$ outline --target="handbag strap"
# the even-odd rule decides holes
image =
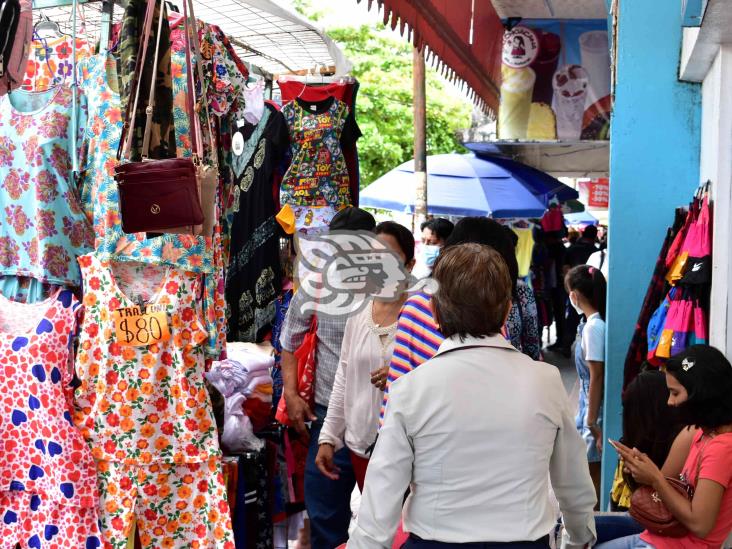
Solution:
[[[202,65],[203,59],[201,52],[196,19],[192,0],[183,0],[184,16],[184,26],[186,37],[186,62],[188,95],[187,93],[188,112],[191,130],[191,135],[194,157],[201,161],[204,157],[206,144],[211,152],[214,166],[218,167],[218,156],[213,150],[213,134],[209,109],[207,92]],[[208,133],[205,140],[197,109],[195,77],[191,57],[191,50],[195,56],[196,71],[201,87],[201,101],[203,105]]]
[[[135,70],[132,83],[135,90],[134,102],[128,101],[126,111],[124,124],[120,141],[120,147],[117,154],[118,160],[129,160],[134,132],[135,122],[142,77],[142,71],[147,55],[147,49],[153,22],[156,0],[147,0],[147,6],[143,26],[143,31],[140,40]],[[162,8],[159,15],[159,27],[161,25],[163,14]],[[155,82],[155,74],[154,72],[151,85],[154,89]],[[158,45],[160,38],[160,31],[158,34]],[[152,106],[148,105],[149,110]]]
[[[710,441],[712,437],[708,436],[706,441],[702,447],[697,458],[696,471],[694,486],[696,488],[698,485],[703,455],[707,445]]]

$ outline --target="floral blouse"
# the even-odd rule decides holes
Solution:
[[[541,359],[541,334],[539,329],[537,308],[533,290],[522,280],[518,280],[515,299],[506,324],[511,342],[514,347],[535,360]]]
[[[26,276],[47,283],[78,287],[81,279],[75,257],[92,250],[93,238],[91,228],[81,209],[71,178],[71,160],[74,138],[71,134],[72,93],[70,88],[60,87],[44,92],[16,91],[0,99],[0,208],[5,220],[0,226],[0,275]],[[78,128],[84,128],[86,124],[86,105],[81,95],[77,111]]]
[[[201,345],[206,338],[197,304],[199,276],[172,268],[113,263],[100,260],[94,253],[79,258],[84,280],[84,298],[85,314],[80,335],[76,369],[80,384],[75,392],[76,402],[74,422],[87,440],[96,459],[132,464],[167,463],[199,463],[220,455],[216,427],[209,396],[204,381],[204,356]],[[125,317],[141,303],[163,314],[159,325],[148,332],[155,338],[152,344],[134,346],[135,341],[143,341],[138,332],[132,346],[128,344],[131,325],[118,324],[114,319]],[[167,329],[169,337],[156,337]]]
[[[32,40],[31,47],[22,89],[29,91],[45,91],[58,84],[68,83],[73,71],[73,47],[70,37],[63,36],[55,39]],[[76,38],[76,59],[77,63],[91,55],[89,44],[84,40]]]

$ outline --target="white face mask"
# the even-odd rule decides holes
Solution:
[[[578,315],[583,315],[584,313],[577,302],[576,298],[574,293],[572,291],[569,296],[570,303],[573,308],[574,308]]]

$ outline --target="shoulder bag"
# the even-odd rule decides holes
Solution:
[[[191,27],[186,13],[185,29],[188,46],[186,51],[188,99],[188,109],[194,151],[193,158],[179,158],[159,160],[149,159],[150,125],[153,116],[155,89],[154,77],[150,88],[142,150],[142,162],[129,162],[137,108],[139,102],[142,66],[147,55],[147,50],[154,14],[155,0],[149,0],[145,18],[135,77],[135,99],[132,105],[128,104],[126,120],[119,155],[124,162],[115,168],[115,178],[118,184],[122,228],[125,233],[151,232],[156,233],[182,233],[211,235],[215,218],[215,194],[218,177],[218,167],[205,166],[202,161],[204,152],[199,118],[195,108],[195,81],[190,58]],[[158,56],[163,15],[161,8],[159,19],[153,74],[157,73]],[[207,119],[208,111],[199,53],[197,61]],[[197,52],[198,39],[194,21],[195,43]],[[210,137],[211,131],[209,119],[208,128]]]
[[[632,493],[629,514],[651,533],[667,537],[677,538],[686,536],[689,532],[687,527],[677,520],[664,504],[658,492],[650,486],[643,484]],[[682,479],[666,477],[667,482],[678,492],[689,501],[693,499],[694,489],[689,483]],[[708,439],[700,452],[697,460],[695,486],[698,484],[702,458]]]

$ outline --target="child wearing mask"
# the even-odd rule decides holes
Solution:
[[[584,316],[585,320],[579,324],[575,352],[575,362],[580,384],[578,413],[576,419],[577,428],[586,444],[590,471],[599,497],[600,475],[602,444],[602,404],[604,385],[606,290],[606,281],[600,270],[586,265],[581,265],[570,270],[565,277],[565,285],[572,306],[580,316]]]

